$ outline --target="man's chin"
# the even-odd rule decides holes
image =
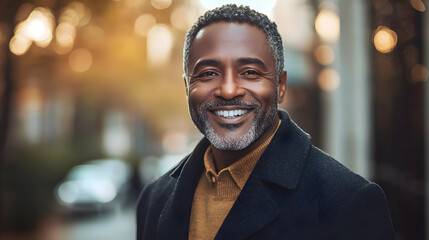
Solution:
[[[206,137],[216,149],[228,151],[237,151],[242,150],[249,146],[252,142],[254,142],[256,138],[254,129],[253,128],[243,134],[237,133],[226,132],[224,132],[228,135],[222,135],[218,134],[213,131],[209,131],[204,134]]]

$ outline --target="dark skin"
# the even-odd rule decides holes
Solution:
[[[197,111],[203,103],[221,99],[230,100],[236,98],[249,102],[259,103],[261,112],[266,113],[269,108],[275,104],[276,98],[276,70],[274,58],[270,51],[267,39],[263,31],[256,27],[244,23],[224,22],[218,22],[210,25],[200,30],[193,42],[188,67],[189,78],[185,81],[189,106]],[[217,134],[221,136],[226,136],[230,134],[241,135],[248,131],[251,127],[255,118],[255,109],[241,106],[222,106],[209,109],[207,113],[209,123]],[[213,153],[218,171],[228,166],[249,153],[264,142],[275,131],[278,124],[279,118],[277,114],[274,123],[246,148],[236,151],[229,151],[213,148]],[[279,77],[277,92],[279,104],[283,101],[286,88],[287,76],[286,71],[282,71]],[[235,117],[225,117],[216,115],[214,111],[226,111],[228,110],[245,110],[246,114]],[[224,125],[232,125],[237,126],[233,131],[226,129]]]

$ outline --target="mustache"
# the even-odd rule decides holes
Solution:
[[[213,101],[205,103],[202,106],[201,104],[200,110],[205,111],[203,110],[208,110],[209,108],[227,106],[243,106],[248,107],[257,108],[261,106],[260,103],[256,102],[251,102],[243,101],[237,98],[233,98],[235,99],[228,100],[224,99],[220,99],[216,101]]]

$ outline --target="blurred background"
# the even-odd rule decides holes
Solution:
[[[159,0],[0,0],[0,240],[84,240],[135,239],[135,220],[134,209],[139,191],[151,179],[160,175],[189,153],[201,137],[189,118],[182,74],[182,48],[186,31],[203,11],[229,2],[248,5],[266,14],[277,23],[286,49],[285,68],[288,72],[288,88],[284,107],[301,127],[312,135],[313,143],[356,172],[378,183],[386,193],[398,239],[429,239],[429,145],[429,82],[429,25],[428,2],[420,0],[325,0],[269,0],[263,1]]]

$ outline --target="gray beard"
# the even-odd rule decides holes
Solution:
[[[262,112],[261,107],[259,103],[245,102],[235,99],[230,100],[221,100],[214,102],[209,102],[204,104],[200,107],[199,112],[189,106],[190,115],[195,125],[199,130],[211,143],[214,147],[221,150],[236,151],[241,150],[247,147],[257,139],[274,123],[277,112],[277,100],[268,108],[267,112]],[[243,106],[250,106],[254,108],[255,117],[249,130],[245,134],[241,135],[235,131],[240,125],[235,124],[221,125],[224,128],[230,133],[226,136],[222,136],[215,132],[213,127],[209,124],[207,113],[209,108],[217,106],[230,106],[228,105]]]

